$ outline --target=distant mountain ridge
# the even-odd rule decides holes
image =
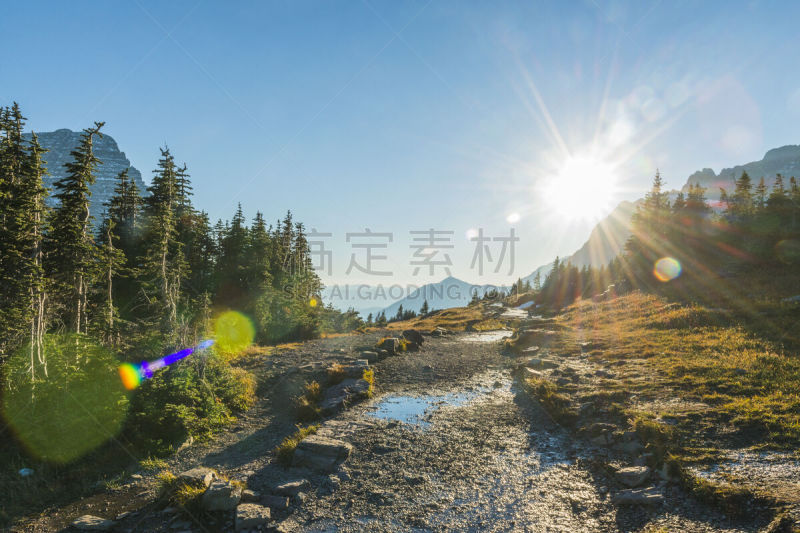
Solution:
[[[384,308],[387,318],[394,316],[402,304],[404,310],[419,311],[426,299],[430,309],[443,309],[466,306],[471,301],[473,292],[477,292],[479,296],[483,296],[486,292],[497,289],[507,290],[508,286],[500,286],[488,284],[480,285],[475,285],[454,277],[450,276],[439,282],[426,284],[411,292],[404,298]]]
[[[713,204],[719,200],[720,186],[730,193],[734,187],[734,181],[745,171],[749,174],[755,185],[761,177],[765,178],[766,184],[771,188],[776,174],[781,174],[787,179],[792,176],[800,176],[800,145],[788,145],[769,150],[761,160],[722,169],[718,174],[709,168],[705,168],[690,175],[681,191],[686,193],[690,185],[698,184],[706,188],[706,195],[713,207],[720,208]],[[624,249],[624,245],[631,233],[630,221],[638,203],[642,201],[633,202],[623,201],[605,218],[597,224],[582,247],[570,256],[560,258],[578,267],[591,266],[598,267],[607,264]],[[552,267],[552,262],[539,267],[522,280],[532,281],[538,271],[543,282]],[[678,191],[671,191],[670,195],[673,199]]]
[[[96,168],[96,182],[90,186],[91,197],[90,204],[90,214],[95,217],[95,223],[99,224],[100,218],[104,210],[104,205],[112,196],[118,174],[124,169],[128,169],[129,178],[135,182],[142,195],[147,195],[140,171],[133,167],[124,152],[120,150],[115,140],[110,135],[104,134],[102,138],[95,138],[93,142],[93,149],[96,156],[102,163]],[[72,159],[70,154],[79,143],[81,132],[75,132],[68,129],[59,129],[52,132],[36,132],[38,138],[41,145],[49,151],[43,154],[49,174],[43,178],[44,185],[50,189],[50,194],[53,195],[55,182],[66,176],[67,171],[64,165]],[[24,138],[31,139],[31,133],[25,133]],[[55,205],[55,200],[51,197],[49,201],[50,205]]]
[[[706,195],[709,199],[718,200],[720,193],[719,189],[723,188],[730,193],[734,186],[734,180],[740,177],[745,170],[755,184],[764,176],[767,185],[771,186],[776,175],[781,174],[787,179],[792,176],[800,176],[800,145],[787,145],[767,151],[763,159],[730,168],[724,168],[717,175],[711,168],[705,168],[692,174],[681,190],[686,193],[690,184],[699,184],[707,189]]]

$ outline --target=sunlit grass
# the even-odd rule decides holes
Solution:
[[[599,303],[581,302],[568,309],[562,319],[572,327],[560,342],[566,350],[576,337],[590,339],[597,348],[592,356],[598,360],[620,361],[641,366],[640,373],[648,379],[628,382],[625,386],[647,395],[669,394],[713,404],[716,414],[727,415],[731,422],[755,441],[765,440],[779,447],[800,443],[800,360],[779,343],[771,339],[771,329],[759,329],[758,324],[720,309],[711,309],[697,305],[679,305],[653,295],[634,293],[609,302]]]
[[[308,436],[316,433],[319,427],[318,425],[312,425],[303,428],[298,427],[297,431],[283,440],[280,445],[278,445],[274,451],[276,456],[277,461],[285,466],[291,465],[294,452],[299,443]]]

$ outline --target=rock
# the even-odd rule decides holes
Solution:
[[[326,472],[331,472],[335,470],[337,466],[348,458],[353,446],[346,442],[340,440],[324,437],[317,435],[311,435],[300,442],[295,450],[293,458],[293,466],[304,466],[316,470]]]
[[[591,443],[597,446],[607,446],[610,442],[608,434],[602,434],[589,439]]]
[[[544,369],[548,369],[557,368],[558,364],[551,360],[534,357],[526,361],[525,365],[532,368]]]
[[[364,397],[369,391],[369,383],[362,379],[349,378],[344,380],[340,383],[325,390],[324,396],[319,405],[322,413],[328,415],[336,412],[347,405],[351,401]]]
[[[617,426],[613,424],[600,422],[597,422],[590,425],[586,430],[590,435],[610,434],[617,430]]]
[[[242,491],[241,501],[248,503],[259,502],[262,496],[256,491],[248,489]]]
[[[544,378],[544,374],[541,372],[528,367],[522,367],[522,375],[523,379],[527,379],[531,378],[540,379]]]
[[[91,193],[90,213],[98,225],[106,202],[112,197],[117,181],[118,174],[123,170],[128,169],[128,176],[146,196],[146,186],[142,179],[141,174],[136,168],[132,167],[124,152],[120,150],[115,140],[108,134],[93,139],[93,153],[102,162],[95,170],[95,182],[88,187]],[[67,170],[63,165],[72,160],[71,152],[78,146],[82,132],[77,132],[66,129],[59,129],[53,132],[37,132],[38,139],[43,148],[48,150],[42,154],[42,159],[46,162],[49,174],[43,177],[43,183],[45,187],[53,188],[54,183],[67,175]],[[54,206],[58,201],[51,197],[47,203]],[[22,138],[30,139],[30,133],[25,133]]]
[[[296,494],[309,487],[311,485],[307,479],[300,479],[293,481],[287,482],[277,486],[273,490],[274,493],[285,496],[295,496]]]
[[[289,505],[289,497],[285,496],[266,495],[261,497],[261,503],[267,506],[276,511],[288,509]]]
[[[72,527],[84,531],[108,531],[115,525],[114,521],[87,514],[78,518],[71,523]]]
[[[245,503],[239,505],[236,509],[235,528],[237,532],[245,529],[257,528],[269,522],[271,518],[270,508],[252,503]]]
[[[379,354],[375,351],[363,351],[365,352],[361,352],[361,356],[365,358],[368,362],[369,363],[374,363],[378,361],[379,359]]]
[[[616,471],[615,476],[620,483],[630,488],[640,487],[650,476],[650,469],[646,466],[631,466],[622,468]]]
[[[539,346],[531,346],[522,350],[523,355],[524,354],[532,354],[537,352],[541,349],[540,348]]]
[[[452,332],[442,327],[437,327],[432,330],[431,329],[430,335],[436,337],[440,337],[452,334]]]
[[[405,345],[405,351],[410,352],[414,352],[419,351],[420,347],[418,343],[411,341],[406,340]]]
[[[659,493],[653,486],[646,489],[630,489],[621,491],[613,495],[612,502],[619,505],[658,505],[663,504],[664,500],[663,494]]]
[[[208,487],[216,477],[216,473],[213,469],[206,467],[196,467],[178,474],[178,481],[187,484],[194,486],[201,486]]]
[[[240,501],[242,496],[242,489],[241,485],[232,483],[227,481],[213,481],[202,496],[201,503],[206,510],[215,511],[234,510]]]
[[[376,347],[380,349],[386,350],[389,354],[394,354],[398,352],[399,348],[400,342],[399,338],[393,337],[387,337],[379,342]]]
[[[594,375],[598,377],[609,379],[615,378],[615,374],[612,373],[606,370],[601,369],[596,371],[595,371]]]
[[[422,334],[418,330],[414,329],[407,329],[402,332],[402,337],[408,341],[415,343],[421,347],[424,343],[424,338]]]

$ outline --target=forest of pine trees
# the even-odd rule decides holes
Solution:
[[[538,290],[534,281],[537,302],[558,309],[576,300],[601,294],[613,283],[618,292],[636,288],[647,290],[660,290],[669,287],[653,276],[654,263],[663,257],[674,258],[682,267],[683,275],[672,286],[679,287],[680,296],[694,301],[713,296],[729,296],[738,291],[729,286],[721,287],[719,279],[751,273],[751,281],[765,272],[788,277],[797,282],[800,259],[800,190],[796,178],[776,175],[770,187],[762,176],[756,185],[744,171],[735,181],[731,193],[721,188],[719,208],[713,211],[705,196],[705,188],[691,183],[686,194],[679,192],[671,202],[660,175],[656,173],[652,186],[632,218],[632,234],[625,246],[625,252],[602,268],[584,267],[580,269],[556,258],[549,274]]]
[[[99,221],[90,216],[91,187],[100,163],[93,151],[94,142],[104,134],[102,121],[84,130],[66,168],[66,175],[48,191],[41,180],[47,174],[42,149],[34,133],[27,142],[23,137],[25,119],[18,105],[0,109],[0,373],[4,392],[26,390],[33,399],[53,368],[70,368],[70,375],[80,376],[83,359],[63,360],[82,350],[52,350],[48,338],[69,335],[76,346],[98,345],[116,355],[117,361],[152,359],[207,338],[214,316],[227,309],[241,312],[252,320],[258,343],[315,337],[324,329],[351,329],[362,324],[360,317],[309,304],[320,299],[321,283],[311,266],[305,228],[288,213],[271,226],[259,212],[249,224],[239,206],[230,221],[211,223],[207,213],[193,206],[190,176],[186,164],[178,164],[170,149],[163,147],[148,191],[140,191],[126,170],[119,174],[113,195]],[[170,404],[181,406],[170,414],[148,418],[149,434],[162,441],[166,432],[178,439],[193,431],[192,424],[212,424],[235,409],[246,407],[247,401],[235,396],[237,387],[244,393],[249,384],[209,350],[210,355],[169,368],[135,392],[130,422],[151,406],[162,411]],[[167,386],[172,379],[181,386]]]

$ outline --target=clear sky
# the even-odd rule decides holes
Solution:
[[[353,251],[344,234],[357,231],[392,232],[395,237],[374,268],[394,272],[393,281],[422,283],[445,276],[440,266],[429,279],[426,268],[414,278],[409,230],[453,230],[452,274],[472,282],[503,282],[488,264],[482,277],[470,265],[474,247],[465,234],[480,227],[488,237],[507,236],[512,225],[518,236],[514,278],[581,246],[596,219],[620,201],[642,196],[658,166],[669,187],[680,187],[690,173],[703,167],[721,168],[761,158],[768,148],[800,142],[800,60],[797,27],[800,3],[681,1],[476,2],[431,0],[283,2],[142,1],[123,2],[15,2],[4,5],[0,22],[0,105],[19,101],[33,130],[80,129],[99,119],[147,180],[164,142],[188,165],[195,185],[195,204],[215,218],[230,218],[239,201],[250,218],[259,210],[272,220],[290,208],[308,227],[333,234],[326,247],[333,248],[333,281],[384,283],[388,279],[345,271]],[[600,164],[601,184],[617,180],[611,196],[598,190],[598,205],[585,216],[555,208],[546,183],[574,175],[562,170],[577,159],[579,170]],[[491,242],[493,259],[497,260],[499,242]]]

